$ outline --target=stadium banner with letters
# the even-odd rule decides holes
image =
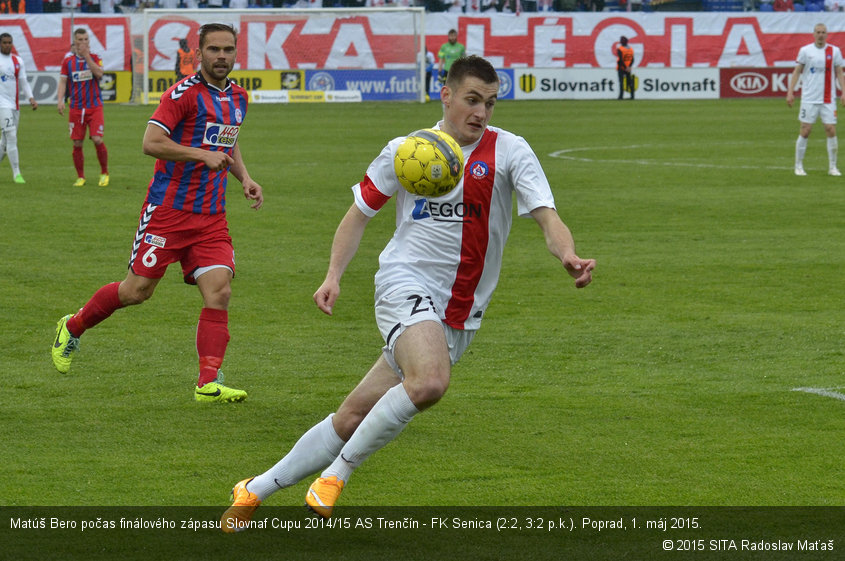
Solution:
[[[334,91],[333,101],[373,101],[406,100],[418,90],[418,78],[414,70],[308,70],[287,69],[283,70],[234,70],[229,77],[249,92],[304,92],[299,94],[285,95],[268,93],[266,96],[258,95],[259,102],[269,102],[270,98],[286,99],[282,102],[326,101],[326,96],[321,92]],[[162,94],[178,80],[175,71],[150,71],[149,76],[149,100],[156,103]],[[355,92],[347,95],[339,93],[344,91]]]
[[[720,94],[721,98],[768,97],[785,97],[793,69],[781,67],[782,68],[732,68],[720,69],[720,79],[721,83]],[[795,89],[796,93],[800,92],[801,84],[800,79]]]
[[[635,56],[635,67],[662,68],[727,67],[777,67],[794,65],[799,48],[813,41],[813,27],[819,22],[827,24],[829,43],[845,46],[845,17],[835,12],[792,13],[722,12],[556,12],[539,15],[526,12],[517,17],[502,15],[435,13],[426,15],[426,30],[437,30],[435,35],[428,31],[426,38],[427,49],[435,54],[446,39],[446,29],[458,29],[458,40],[466,46],[467,53],[483,55],[498,68],[615,68],[617,42],[622,35],[628,37]]]
[[[514,69],[515,99],[521,100],[530,99],[578,99],[583,100],[616,99],[619,95],[619,83],[616,70],[582,68],[572,69]],[[716,99],[720,96],[719,69],[710,68],[688,69],[662,68],[663,69],[644,68],[635,70],[635,96],[640,99]]]
[[[845,17],[835,12],[794,13],[724,12],[563,12],[536,14],[524,12],[518,18],[511,14],[475,14],[431,13],[426,15],[426,48],[436,54],[450,28],[455,28],[467,52],[487,57],[497,68],[615,68],[615,48],[620,36],[627,35],[634,50],[637,68],[750,67],[762,68],[791,66],[800,47],[811,42],[813,26],[820,21],[828,26],[830,43],[845,46]],[[269,16],[256,17],[262,10],[251,10],[245,14],[231,13],[240,34],[236,66],[240,70],[305,69],[386,69],[415,65],[415,60],[392,60],[383,45],[392,41],[405,41],[409,34],[397,29],[388,13],[363,23],[359,22],[341,23],[316,34],[285,21],[275,21]],[[174,70],[178,39],[195,35],[197,23],[178,15],[168,20],[157,20],[145,31],[142,13],[115,15],[78,13],[72,26],[88,29],[92,51],[102,57],[105,70],[130,70],[142,49],[144,33],[149,32],[150,71]],[[69,14],[0,15],[2,28],[13,36],[15,52],[23,58],[28,71],[56,71],[70,47],[72,32]]]
[[[102,99],[106,103],[127,103],[131,101],[132,93],[132,73],[128,71],[105,71],[100,83]],[[35,100],[40,104],[57,104],[57,91],[60,76],[58,72],[27,71],[27,79],[32,89]],[[21,103],[25,104],[25,95],[21,89],[20,95]]]
[[[420,86],[418,75],[414,69],[400,69],[390,70],[306,70],[303,85],[305,90],[338,90],[359,91],[363,101],[384,101],[413,99]]]
[[[248,91],[261,90],[277,90],[284,89],[282,85],[283,77],[290,73],[286,71],[255,71],[235,70],[230,73],[229,78]],[[179,80],[174,69],[167,71],[149,71],[148,79],[150,98],[157,103],[161,95]]]
[[[360,91],[338,90],[317,91],[299,90],[254,90],[250,92],[250,101],[254,103],[312,103],[316,102],[337,103],[359,102],[363,101]]]

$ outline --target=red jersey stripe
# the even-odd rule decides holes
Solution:
[[[488,129],[484,134],[478,146],[471,154],[470,161],[466,162],[463,183],[463,203],[468,206],[478,206],[481,210],[481,217],[463,221],[460,260],[450,298],[445,311],[445,323],[456,329],[463,329],[465,321],[470,315],[475,299],[475,292],[482,276],[489,239],[489,219],[495,172],[495,148],[498,134]],[[485,173],[474,174],[473,169],[485,170]]]
[[[825,50],[825,74],[824,97],[823,99],[824,103],[832,103],[832,92],[834,88],[833,83],[834,70],[833,67],[833,50],[832,46],[828,45]]]

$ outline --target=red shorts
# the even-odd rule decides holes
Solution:
[[[91,136],[103,137],[104,133],[104,125],[103,106],[93,108],[75,109],[69,109],[69,132],[71,140],[84,140],[87,128]]]
[[[208,215],[182,211],[150,204],[145,204],[142,210],[129,264],[129,268],[134,274],[148,278],[159,279],[163,277],[167,267],[177,261],[181,263],[184,281],[189,284],[197,284],[192,274],[199,268],[213,266],[225,266],[235,272],[234,252],[225,214]]]

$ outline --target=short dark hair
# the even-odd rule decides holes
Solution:
[[[620,38],[620,42],[623,46],[627,46],[628,42],[628,38],[624,36],[621,36]]]
[[[78,28],[74,30],[73,34],[74,38],[78,35],[83,34],[88,34],[88,33],[87,29],[83,28]]]
[[[204,46],[206,37],[209,33],[221,31],[225,31],[231,33],[237,45],[237,33],[232,25],[220,23],[211,23],[201,26],[199,32],[199,45],[200,49]]]
[[[455,89],[462,84],[467,77],[475,77],[487,84],[498,83],[499,79],[498,75],[494,67],[488,60],[476,55],[470,55],[461,57],[454,61],[448,71],[446,84],[451,88]]]
[[[9,38],[12,39],[12,35],[11,34],[7,32],[2,32],[4,33],[0,33],[0,41],[5,38]]]

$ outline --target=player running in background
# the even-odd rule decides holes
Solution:
[[[0,136],[0,161],[7,155],[11,166],[13,178],[16,183],[23,184],[25,181],[20,171],[19,158],[17,143],[17,132],[19,121],[19,91],[22,86],[33,110],[37,109],[38,105],[34,98],[31,87],[27,80],[26,70],[23,60],[18,56],[12,53],[13,39],[9,33],[1,33],[0,38]]]
[[[259,209],[263,202],[262,187],[249,176],[236,141],[247,110],[248,96],[246,91],[228,79],[236,58],[236,31],[225,24],[207,24],[200,28],[199,46],[200,71],[168,88],[149,122],[143,140],[143,151],[157,159],[138,227],[125,280],[108,284],[100,288],[78,313],[59,319],[51,357],[57,370],[66,374],[83,333],[103,321],[119,308],[139,304],[150,298],[169,264],[180,261],[185,282],[198,285],[203,301],[196,332],[196,347],[199,358],[199,375],[194,394],[196,400],[206,402],[236,402],[247,398],[246,392],[224,386],[220,370],[229,339],[228,308],[235,268],[233,248],[225,213],[227,179],[229,171],[241,182],[245,197],[254,201],[252,208]]]
[[[464,177],[454,190],[438,199],[440,208],[468,208],[466,218],[440,217],[436,207],[402,189],[394,170],[394,154],[403,137],[392,140],[369,166],[362,182],[353,187],[354,201],[335,232],[327,275],[313,297],[319,309],[330,316],[340,292],[341,277],[357,250],[367,224],[395,195],[396,231],[381,255],[375,279],[375,317],[385,343],[381,356],[337,410],[308,430],[285,457],[262,475],[238,482],[233,489],[233,503],[221,519],[222,530],[229,532],[244,528],[261,501],[276,491],[292,485],[315,472],[323,472],[307,491],[306,504],[320,516],[328,517],[355,468],[398,435],[417,413],[436,404],[448,389],[452,366],[462,356],[479,328],[498,280],[504,247],[511,225],[514,194],[519,216],[533,218],[544,233],[547,246],[579,288],[591,283],[595,260],[578,258],[570,231],[557,214],[551,188],[534,152],[523,138],[489,124],[497,98],[499,79],[493,66],[483,58],[472,56],[456,60],[441,91],[443,118],[436,126],[451,135],[462,147],[466,161]]]
[[[79,28],[74,31],[72,52],[67,55],[62,62],[57,93],[57,108],[60,115],[64,115],[65,105],[65,93],[69,93],[69,109],[68,113],[70,137],[73,143],[73,161],[78,176],[73,185],[78,187],[85,186],[83,142],[87,130],[95,147],[101,170],[98,186],[109,186],[108,161],[108,151],[103,141],[104,129],[103,107],[99,81],[103,75],[102,61],[99,56],[90,52],[89,35],[85,29]]]
[[[804,46],[799,50],[795,68],[790,78],[786,99],[788,106],[793,107],[795,89],[800,78],[802,83],[799,114],[800,128],[795,147],[795,175],[806,176],[803,163],[809,137],[815,122],[820,118],[823,124],[827,138],[827,148],[829,164],[829,175],[840,176],[837,164],[838,141],[836,131],[837,116],[836,101],[836,87],[838,83],[841,93],[841,102],[845,105],[845,77],[843,77],[843,59],[841,51],[838,47],[827,44],[827,27],[819,22],[814,28],[814,42]]]

